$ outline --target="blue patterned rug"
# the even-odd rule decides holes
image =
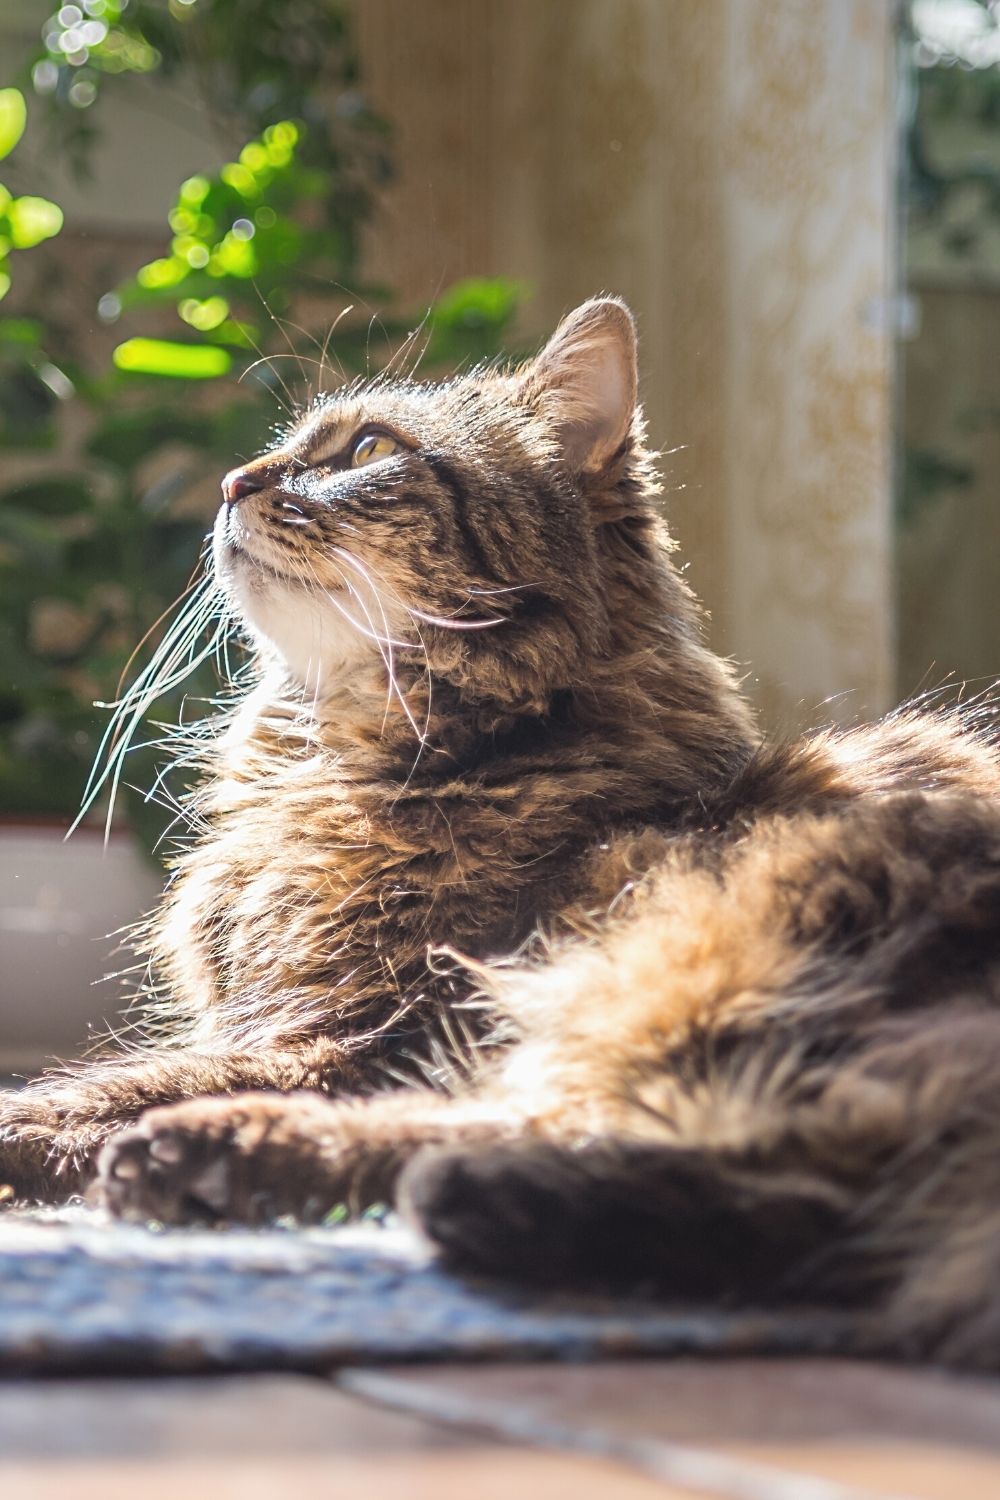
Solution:
[[[696,1353],[786,1352],[804,1348],[842,1352],[850,1341],[850,1327],[824,1316],[675,1309],[635,1302],[571,1299],[461,1281],[438,1268],[427,1250],[400,1225],[372,1223],[312,1230],[157,1231],[108,1223],[83,1208],[56,1214],[0,1214],[0,1373],[70,1373],[133,1370],[176,1372],[234,1369],[319,1369],[338,1365],[406,1360],[567,1359]]]

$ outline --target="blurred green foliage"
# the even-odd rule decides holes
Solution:
[[[46,199],[33,195],[14,196],[0,183],[0,300],[6,295],[11,283],[9,264],[12,251],[29,249],[59,233],[63,222],[62,212],[57,205]],[[16,147],[24,132],[27,116],[24,95],[16,88],[0,88],[0,162]]]
[[[392,308],[390,294],[363,282],[362,231],[391,172],[389,127],[364,101],[347,0],[84,0],[64,5],[45,23],[39,48],[15,76],[36,94],[27,126],[85,172],[99,138],[101,100],[124,74],[181,75],[202,101],[229,161],[181,182],[168,215],[170,236],[162,254],[100,297],[98,317],[122,336],[109,362],[95,362],[83,339],[50,312],[61,265],[41,239],[58,228],[56,207],[14,209],[21,239],[0,227],[0,246],[12,251],[34,240],[31,296],[0,328],[0,443],[11,459],[0,494],[0,811],[73,815],[108,716],[92,705],[116,697],[122,671],[132,676],[164,631],[155,625],[136,663],[127,665],[134,646],[180,595],[196,563],[210,515],[189,499],[197,486],[263,446],[290,403],[307,386],[376,369],[415,326]],[[522,290],[513,282],[476,280],[451,288],[418,326],[425,371],[493,356],[504,344]],[[171,816],[143,799],[160,752],[153,744],[130,755],[122,801],[150,847]],[[206,667],[157,706],[165,723],[198,716],[217,689],[217,678]],[[0,91],[0,155],[16,148],[26,125],[13,88]],[[62,437],[70,411],[85,415],[85,436],[68,457]],[[17,459],[32,454],[36,461],[16,480]]]
[[[911,27],[911,54],[918,60],[913,69],[905,137],[908,222],[910,228],[936,227],[941,248],[957,262],[971,265],[1000,217],[1000,62],[978,67],[955,55],[929,55],[927,43],[914,36]],[[994,35],[993,57],[1000,55],[1000,8],[983,3],[983,36]]]
[[[902,95],[905,107],[903,139],[904,226],[910,239],[905,247],[908,276],[913,277],[913,243],[917,234],[935,247],[937,267],[944,266],[955,289],[995,284],[1000,268],[995,256],[1000,212],[1000,9],[997,0],[969,0],[962,14],[954,13],[957,30],[941,30],[948,17],[945,7],[936,12],[910,0],[902,12],[906,67]],[[946,500],[973,490],[978,475],[966,456],[968,433],[979,427],[1000,424],[994,383],[954,426],[948,447],[931,448],[922,443],[903,448],[896,499],[897,522],[904,530]]]

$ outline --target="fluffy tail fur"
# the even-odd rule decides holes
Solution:
[[[859,1352],[932,1359],[971,1368],[1000,1369],[1000,1023],[1000,1016],[973,1007],[890,1022],[855,1059],[841,1062],[814,1091],[800,1088],[781,1131],[736,1150],[703,1143],[610,1138],[576,1145],[527,1140],[481,1148],[425,1151],[412,1162],[401,1185],[401,1202],[456,1269],[562,1288],[649,1293],[675,1300],[772,1306],[794,1304],[870,1312],[857,1320]]]

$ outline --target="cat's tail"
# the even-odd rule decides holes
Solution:
[[[609,1136],[573,1143],[526,1136],[487,1145],[424,1149],[413,1158],[400,1184],[398,1202],[457,1270],[565,1290],[651,1295],[666,1301],[781,1309],[808,1304],[856,1320],[856,1352],[924,1359],[970,1368],[1000,1370],[1000,1012],[956,1006],[948,1011],[897,1018],[855,1058],[832,1069],[826,1095],[787,1113],[784,1134],[751,1136],[739,1150],[708,1142]]]

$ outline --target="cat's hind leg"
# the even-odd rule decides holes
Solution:
[[[890,1018],[861,1033],[855,1053],[809,1061],[770,1080],[749,1046],[682,1110],[664,1118],[660,1140],[653,1120],[646,1135],[615,1133],[565,1141],[523,1139],[478,1150],[431,1150],[416,1156],[400,1180],[398,1201],[455,1269],[566,1289],[651,1293],[664,1299],[765,1306],[808,1304],[834,1312],[854,1309],[857,1352],[935,1360],[971,1368],[1000,1369],[1000,1014],[958,1002],[934,1012]]]
[[[399,1205],[456,1269],[566,1290],[652,1294],[669,1299],[765,1303],[783,1300],[823,1302],[839,1287],[858,1295],[858,1275],[849,1275],[843,1248],[850,1212],[850,1201],[826,1182],[783,1181],[762,1173],[752,1180],[733,1172],[716,1152],[629,1140],[594,1141],[575,1145],[525,1140],[476,1151],[431,1149],[416,1156],[400,1182]]]

